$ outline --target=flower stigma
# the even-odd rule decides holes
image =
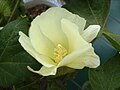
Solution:
[[[54,58],[53,58],[55,63],[59,63],[67,54],[68,53],[66,49],[60,44],[58,44],[54,49]]]

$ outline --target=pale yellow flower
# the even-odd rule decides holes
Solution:
[[[84,31],[85,23],[86,25],[86,20],[77,15],[70,12],[63,8],[56,7],[52,7],[45,12],[38,16],[32,21],[29,31],[29,37],[24,34],[25,33],[19,32],[20,37],[19,40],[19,41],[24,49],[40,63],[43,65],[41,69],[37,71],[34,70],[28,66],[28,69],[33,72],[44,76],[55,75],[56,75],[57,70],[59,67],[66,66],[75,69],[81,69],[85,67],[94,68],[98,67],[100,63],[99,57],[95,54],[94,50],[91,43],[90,43],[97,35],[100,29],[100,26],[98,25],[91,25],[86,29]]]

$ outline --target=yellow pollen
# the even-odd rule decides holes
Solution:
[[[54,60],[57,64],[58,63],[67,55],[67,50],[60,44],[59,43],[55,49],[54,47]]]

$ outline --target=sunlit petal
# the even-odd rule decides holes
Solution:
[[[88,50],[89,52],[92,47],[91,44],[87,44],[83,46],[82,46],[78,49],[74,51],[65,57],[63,59],[59,64],[59,66],[66,66],[67,64],[67,66],[71,63],[77,62],[76,61],[76,59],[81,58],[79,59],[84,58],[85,55],[85,57],[89,56],[85,53],[88,53]],[[93,52],[95,51],[91,50],[92,52],[91,56],[93,54],[95,54]],[[81,67],[81,66],[80,65],[80,67]]]
[[[56,66],[50,67],[49,68],[44,66],[39,70],[38,71],[34,70],[30,67],[28,66],[27,68],[31,71],[40,75],[47,76],[51,75],[55,75],[57,71],[57,70]]]
[[[40,54],[45,55],[49,57],[51,57],[53,53],[54,45],[47,37],[42,34],[44,33],[42,33],[40,28],[39,25],[33,22],[32,23],[29,31],[29,35],[32,45],[36,51]]]
[[[19,41],[20,43],[25,50],[38,61],[38,62],[47,67],[51,67],[55,65],[55,64],[50,58],[43,55],[41,55],[37,52],[35,50],[32,46],[32,45],[30,41],[29,37],[27,37],[24,33],[20,32],[19,33],[20,36]]]
[[[80,54],[79,55],[76,59],[67,65],[68,67],[76,69],[81,69],[85,67],[94,68],[98,67],[100,64],[100,60],[98,56],[94,53],[94,50],[92,46],[91,45],[87,47],[85,48],[87,49],[83,49],[84,51]]]
[[[67,36],[68,40],[69,48],[69,52],[73,51],[80,48],[80,47],[85,45],[86,44],[88,43],[80,36],[78,29],[78,26],[70,21],[66,19],[62,19],[61,22],[62,29],[66,36]]]
[[[57,44],[61,44],[65,47],[67,47],[67,39],[63,32],[62,33],[61,28],[58,18],[59,20],[59,16],[57,17],[56,18],[57,15],[56,14],[57,12],[49,10],[48,11],[41,14],[41,16],[39,16],[36,18],[35,18],[33,23],[36,22],[34,23],[39,22],[36,24],[39,24],[39,27],[42,33],[53,42],[56,47]]]
[[[99,30],[100,30],[100,26],[98,25],[91,25],[86,29],[85,29],[81,35],[87,42],[91,42],[94,38],[95,39],[98,34]]]

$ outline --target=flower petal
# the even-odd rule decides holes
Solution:
[[[86,21],[85,19],[80,17],[77,15],[73,14],[67,10],[63,8],[57,7],[53,7],[47,10],[47,11],[43,13],[34,20],[34,22],[39,23],[41,29],[44,35],[48,37],[54,44],[55,42],[55,45],[60,44],[64,46],[65,47],[67,47],[67,39],[63,32],[61,30],[61,25],[60,27],[61,21],[62,20],[60,19],[65,18],[69,20],[77,25],[80,32],[82,32],[85,26],[86,22]]]
[[[59,63],[58,67],[65,66],[66,66],[77,69],[81,69],[86,66],[92,68],[99,66],[100,62],[99,58],[94,52],[94,50],[91,44],[87,44],[83,46],[79,49],[75,51],[63,58],[63,60]]]
[[[80,36],[78,29],[78,26],[70,21],[66,19],[62,19],[61,22],[62,29],[66,36],[67,36],[69,45],[69,52],[73,51],[80,48],[80,47],[85,45],[86,44],[88,43]]]
[[[71,68],[77,69],[81,69],[85,67],[94,68],[98,67],[100,65],[100,61],[99,56],[97,56],[94,52],[94,48],[93,50],[92,46],[87,47],[89,48],[85,47],[87,48],[84,52],[79,55],[79,57],[78,57],[73,61],[67,65],[65,65]]]
[[[97,36],[100,29],[100,26],[98,25],[91,25],[86,29],[85,29],[81,35],[87,42],[90,42]]]
[[[52,57],[54,50],[53,52],[54,46],[54,45],[47,37],[42,34],[44,33],[42,33],[40,28],[39,25],[32,22],[29,32],[29,35],[32,45],[36,51],[40,54],[45,55],[49,57]]]
[[[66,19],[68,19],[72,22],[76,24],[78,27],[79,33],[81,34],[82,33],[84,29],[86,24],[86,20],[83,18],[77,15],[74,15],[74,19],[72,20],[68,18]]]
[[[40,70],[36,71],[31,68],[28,66],[27,67],[28,69],[33,72],[43,76],[56,75],[57,69],[57,67],[56,66],[50,67],[49,68],[44,66],[42,66],[42,68]]]
[[[38,23],[39,25],[39,27],[42,33],[53,42],[56,47],[58,44],[64,45],[62,46],[67,47],[67,39],[63,32],[62,33],[61,27],[59,21],[59,16],[62,16],[60,15],[58,16],[55,11],[50,9],[50,10],[47,11],[41,14],[41,15],[34,19],[33,25],[34,24]]]
[[[27,37],[24,33],[20,32],[19,33],[20,36],[19,41],[20,43],[25,50],[38,61],[38,62],[47,67],[51,67],[55,65],[55,63],[48,57],[41,55],[37,52],[36,52],[31,43],[29,37]]]

